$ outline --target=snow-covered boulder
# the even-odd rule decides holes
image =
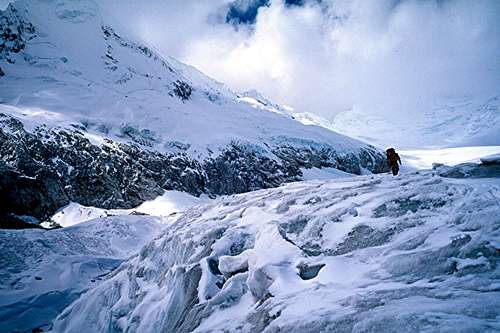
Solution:
[[[437,170],[439,175],[443,177],[454,178],[500,178],[500,163],[495,163],[494,158],[490,164],[489,162],[485,163],[483,162],[479,164],[475,163],[463,163],[453,166],[449,166],[441,164],[437,164],[433,165],[433,169]]]

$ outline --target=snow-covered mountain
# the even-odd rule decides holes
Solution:
[[[262,109],[266,109],[287,115],[303,124],[319,126],[353,137],[380,147],[395,146],[408,149],[441,148],[471,146],[500,146],[500,95],[485,99],[477,98],[444,98],[436,100],[431,107],[421,109],[419,113],[412,112],[402,115],[398,113],[386,113],[390,116],[379,113],[378,115],[355,108],[339,113],[330,119],[311,112],[297,111],[290,107],[277,105],[256,91],[252,90],[240,94],[245,100]]]
[[[412,149],[432,147],[447,147],[500,145],[500,94],[486,99],[458,98],[453,99],[449,98],[436,101],[432,107],[422,110],[418,113],[409,113],[403,117],[393,114],[386,116],[375,116],[361,110],[353,109],[338,114],[332,121],[318,121],[316,124],[365,141],[381,145],[395,145],[399,147]]]
[[[102,14],[96,1],[87,0],[21,1],[10,4],[0,15],[0,196],[3,202],[9,202],[9,217],[42,220],[71,201],[85,205],[106,208],[130,208],[159,195],[165,190],[181,190],[197,195],[204,193],[211,195],[236,193],[277,186],[285,182],[301,179],[303,169],[327,167],[357,174],[384,171],[386,167],[381,153],[373,147],[317,126],[305,126],[279,111],[287,108],[271,102],[264,107],[247,96],[235,93],[223,84],[215,81],[196,70],[126,36],[111,15]]]
[[[20,0],[0,13],[0,262],[0,332],[127,332],[131,333],[324,332],[500,332],[500,158],[498,154],[484,157],[476,163],[450,165],[434,164],[432,170],[412,171],[403,167],[401,175],[373,174],[386,170],[384,155],[373,146],[326,129],[340,124],[365,141],[378,142],[369,130],[384,128],[385,119],[366,118],[356,110],[333,121],[308,113],[300,113],[270,100],[256,91],[238,92],[124,34],[112,15],[102,13],[96,0]],[[423,115],[414,130],[406,126],[408,138],[423,136],[436,141],[444,132],[451,142],[495,139],[498,125],[498,97],[480,105],[464,103]],[[432,131],[428,120],[438,114],[440,121]],[[45,230],[39,226],[45,225],[64,227]],[[478,116],[464,116],[477,108]]]
[[[498,292],[500,235],[498,230],[500,189],[497,178],[473,181],[441,178],[436,171],[425,171],[394,178],[381,175],[350,178],[326,182],[299,182],[278,188],[221,198],[207,205],[194,207],[135,256],[120,266],[108,279],[86,293],[59,315],[53,326],[53,332],[301,332],[493,332],[499,330],[500,302]]]

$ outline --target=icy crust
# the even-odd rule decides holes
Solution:
[[[160,224],[161,218],[145,216],[134,216],[120,217],[116,216],[98,219],[71,227],[48,231],[36,229],[24,230],[0,230],[0,247],[2,251],[0,258],[0,325],[2,332],[30,332],[41,328],[46,329],[60,312],[77,298],[84,291],[100,283],[105,276],[131,255],[136,254],[143,246],[157,235],[164,226]]]
[[[143,248],[140,254],[120,266],[107,281],[84,294],[58,317],[53,326],[53,332],[107,331],[126,332],[409,332],[494,332],[500,329],[499,267],[500,253],[500,190],[498,181],[484,185],[477,181],[445,179],[429,171],[397,177],[365,176],[328,182],[293,183],[279,188],[222,198],[210,204],[192,209],[154,241]]]

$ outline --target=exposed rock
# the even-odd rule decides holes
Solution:
[[[174,84],[174,88],[173,90],[176,96],[177,95],[182,101],[186,101],[189,100],[192,92],[192,88],[188,83],[181,81],[177,80]]]
[[[17,215],[30,215],[41,221],[45,220],[57,210],[71,201],[107,209],[118,208],[132,208],[159,195],[165,190],[181,190],[197,196],[203,193],[214,195],[241,193],[266,188],[276,187],[284,183],[301,179],[301,167],[321,167],[334,166],[353,173],[359,172],[362,159],[353,153],[340,157],[332,149],[322,150],[281,146],[273,150],[277,158],[273,158],[265,153],[235,142],[225,148],[219,155],[198,161],[182,153],[167,154],[145,149],[155,140],[155,134],[147,129],[137,129],[131,126],[122,126],[121,134],[138,144],[117,143],[108,139],[100,146],[93,144],[83,135],[89,124],[76,124],[70,129],[38,127],[32,132],[26,131],[20,121],[6,114],[0,114],[0,175],[0,195],[9,205],[8,212]],[[377,169],[379,164],[383,164],[383,157],[374,150],[373,160],[379,163],[363,166]]]
[[[161,128],[140,128],[127,119],[115,124],[100,124],[100,119],[72,120],[71,125],[61,128],[42,125],[28,131],[18,119],[8,115],[0,115],[0,176],[5,184],[0,189],[0,195],[4,198],[9,216],[28,216],[43,221],[64,205],[71,201],[87,206],[94,206],[107,209],[118,208],[132,208],[169,190],[185,191],[197,196],[203,193],[212,196],[239,193],[273,187],[302,178],[301,168],[332,167],[359,175],[363,168],[375,172],[384,171],[385,165],[384,156],[373,147],[357,143],[353,145],[353,151],[337,151],[334,144],[319,143],[299,138],[292,140],[289,136],[263,138],[260,143],[239,141],[217,147],[208,157],[189,155],[192,142],[162,141]],[[101,83],[115,91],[115,84],[126,85],[136,79],[149,87],[155,81],[155,93],[168,94],[185,102],[192,99],[195,91],[215,103],[223,103],[225,93],[231,93],[217,83],[199,84],[195,78],[202,73],[192,70],[195,75],[183,75],[186,66],[175,65],[150,48],[118,34],[113,28],[103,23],[98,23],[99,43],[103,43],[103,49],[93,56],[102,63],[105,75]],[[50,58],[46,55],[37,57],[39,43],[48,43],[51,28],[28,19],[33,13],[30,9],[31,2],[10,4],[0,17],[0,61],[4,70],[4,64],[17,62],[15,66],[38,66],[62,71],[78,77],[84,73],[70,66],[75,60],[68,54],[57,54]],[[90,21],[97,17],[98,9],[95,3],[76,5],[72,3],[58,3],[54,5],[57,19],[72,24]],[[90,129],[103,134],[103,143],[96,144],[89,140]],[[139,58],[139,67],[125,60],[123,53]],[[37,77],[44,82],[57,82],[50,73]],[[116,135],[129,143],[119,143],[108,139],[108,135]],[[159,153],[155,148],[165,147],[170,153]],[[142,105],[137,105],[137,112],[142,112]]]
[[[481,164],[473,163],[464,163],[454,166],[438,165],[434,165],[433,168],[438,171],[439,176],[443,177],[452,178],[479,178],[500,177],[500,163],[497,163],[495,159],[490,159],[492,160],[485,159],[486,163],[483,160]]]
[[[26,48],[26,42],[33,38],[35,33],[35,28],[29,21],[24,18],[12,4],[9,5],[0,18],[0,59],[4,59],[10,63],[15,63],[15,55]]]

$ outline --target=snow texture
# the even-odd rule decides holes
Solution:
[[[420,171],[396,177],[383,175],[294,183],[279,188],[220,198],[208,204],[191,209],[134,257],[121,265],[107,280],[87,292],[59,315],[53,326],[53,332],[107,331],[112,332],[432,332],[497,332],[500,328],[499,268],[500,248],[500,178],[480,180],[440,178],[435,171]]]
[[[81,293],[105,280],[105,276],[118,266],[131,255],[136,253],[147,243],[157,235],[164,226],[159,217],[135,216],[130,215],[96,219],[76,226],[48,231],[41,229],[11,230],[0,230],[0,246],[2,253],[0,260],[0,326],[2,332],[31,332],[34,328],[46,329],[61,311],[79,297]]]
[[[2,31],[19,30],[14,39],[23,46],[13,49],[4,49],[0,55],[0,63],[5,75],[0,80],[0,111],[18,117],[30,130],[40,125],[65,128],[78,126],[93,143],[102,143],[105,137],[120,142],[134,142],[162,152],[184,152],[196,157],[208,156],[235,141],[258,146],[265,150],[265,144],[276,145],[286,143],[301,146],[317,145],[333,146],[340,152],[357,150],[365,145],[357,141],[317,126],[305,126],[278,111],[287,108],[274,104],[255,103],[253,99],[247,100],[224,85],[206,76],[192,67],[160,54],[154,48],[135,42],[120,33],[120,24],[109,17],[103,18],[96,2],[90,1],[20,1],[11,4],[2,14]]]

